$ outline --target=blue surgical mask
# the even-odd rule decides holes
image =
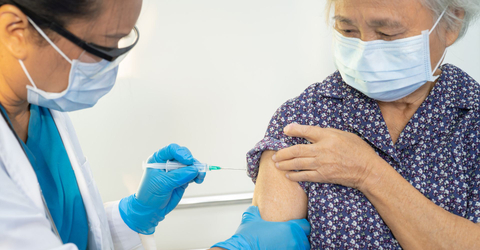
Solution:
[[[88,108],[94,106],[98,101],[102,97],[112,89],[115,83],[118,70],[118,65],[126,54],[112,62],[104,60],[97,62],[86,62],[80,58],[89,58],[85,52],[81,55],[79,59],[72,60],[67,57],[30,18],[30,22],[41,35],[49,42],[51,46],[69,62],[71,66],[67,88],[63,91],[59,93],[51,93],[38,89],[22,60],[18,60],[32,86],[27,85],[27,94],[28,102],[43,107],[65,112],[78,110]]]
[[[365,42],[357,38],[349,38],[344,36],[335,30],[333,48],[334,52],[335,64],[343,79],[347,84],[373,99],[385,102],[390,102],[398,100],[411,94],[426,83],[435,81],[438,77],[433,77],[434,73],[438,68],[446,55],[447,49],[432,72],[430,60],[430,54],[429,37],[444,15],[446,10],[445,10],[430,31],[423,31],[421,35],[392,41],[377,40]]]

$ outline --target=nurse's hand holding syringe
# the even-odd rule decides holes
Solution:
[[[145,235],[153,234],[158,223],[177,206],[190,182],[194,181],[198,184],[202,183],[205,177],[207,171],[227,169],[216,166],[201,163],[194,159],[190,151],[185,147],[181,147],[176,144],[172,144],[155,153],[150,157],[144,165],[145,169],[144,175],[137,193],[121,200],[119,206],[120,213],[124,221],[132,230]],[[241,170],[239,169],[229,169],[232,170]]]
[[[177,206],[190,182],[194,181],[198,184],[202,183],[206,174],[205,172],[200,172],[196,167],[190,166],[197,162],[193,157],[190,151],[185,147],[181,147],[176,144],[172,144],[154,153],[147,161],[147,164],[151,164],[166,163],[170,161],[175,161],[188,166],[172,171],[167,172],[152,168],[146,168],[139,188],[137,193],[122,199],[119,204],[120,215],[126,224],[133,230],[141,234],[148,235],[153,234],[158,223],[164,219],[166,215],[172,211]]]

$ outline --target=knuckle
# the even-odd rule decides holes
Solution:
[[[305,134],[311,133],[310,132],[310,127],[308,126],[301,126],[301,132]]]
[[[292,152],[292,156],[294,157],[298,157],[302,155],[304,151],[303,146],[301,145],[297,145],[293,148],[294,150]]]
[[[175,150],[181,147],[178,145],[179,144],[173,143],[164,148],[169,149]]]
[[[320,145],[316,144],[312,145],[314,146],[307,147],[310,149],[308,149],[310,154],[313,155],[318,155],[322,149]]]
[[[330,133],[330,138],[334,140],[338,140],[340,137],[341,136],[337,133]]]
[[[335,138],[333,138],[329,140],[324,143],[324,148],[325,146],[326,150],[331,152],[332,150],[333,152],[336,145],[336,143],[334,139]]]
[[[294,169],[298,170],[301,169],[302,163],[301,159],[297,159],[299,158],[293,160],[294,165],[293,163],[293,165]]]
[[[317,167],[321,166],[323,162],[322,163],[322,158],[320,157],[315,157],[313,160],[312,165],[315,165],[311,167]]]

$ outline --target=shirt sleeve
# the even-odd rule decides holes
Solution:
[[[125,223],[121,217],[119,209],[119,200],[118,201],[105,203],[105,208],[107,215],[109,225],[115,249],[121,250],[138,249],[144,249],[141,239],[138,233],[129,228]]]
[[[302,138],[293,138],[285,135],[283,132],[284,127],[292,123],[301,123],[300,117],[306,114],[301,111],[305,109],[303,105],[308,105],[302,100],[302,96],[290,100],[283,104],[274,114],[269,124],[265,135],[263,139],[255,145],[256,146],[247,153],[247,174],[255,183],[258,175],[260,159],[264,151],[272,150],[277,151],[298,144],[309,144],[309,142]]]

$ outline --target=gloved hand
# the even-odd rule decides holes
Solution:
[[[293,220],[285,222],[271,222],[265,221],[261,218],[258,207],[254,206],[250,206],[242,216],[242,221],[234,236],[227,240],[216,244],[211,248],[218,247],[230,250],[243,249],[249,250],[264,249],[310,249],[310,245],[307,236],[310,232],[310,225],[307,220],[303,219],[299,220]]]
[[[202,183],[205,177],[205,173],[199,173],[196,168],[190,166],[167,172],[163,170],[147,168],[144,175],[140,186],[136,194],[127,197],[122,199],[119,204],[120,215],[124,221],[132,230],[145,235],[153,234],[158,223],[164,219],[166,215],[172,211],[177,206],[183,195],[185,190],[190,182],[194,181],[199,184]],[[148,159],[148,163],[163,163],[174,160],[186,165],[191,165],[196,161],[189,150],[176,144],[172,144],[155,153]]]

